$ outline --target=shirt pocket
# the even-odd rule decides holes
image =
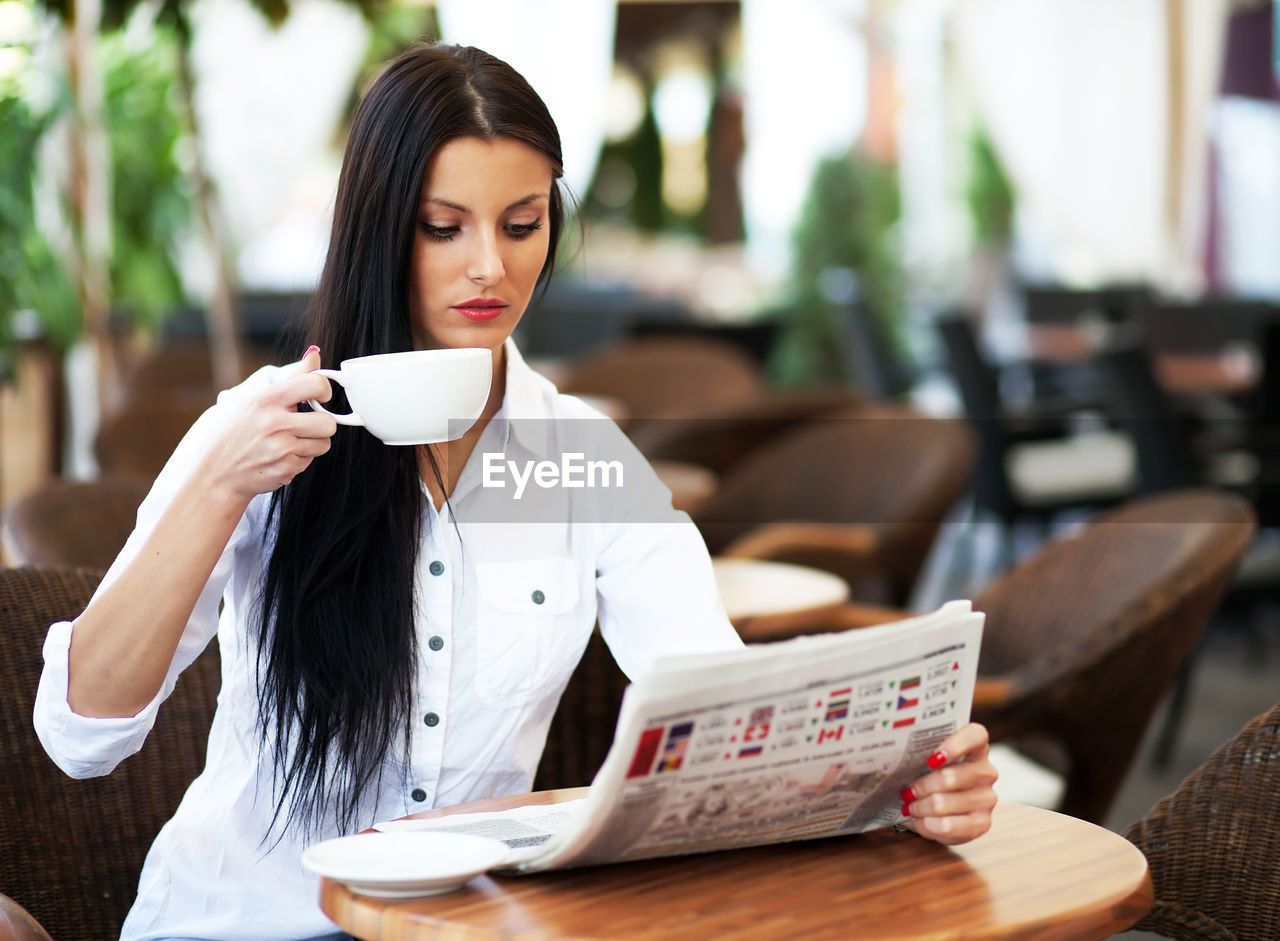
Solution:
[[[477,621],[478,653],[476,692],[492,706],[526,705],[545,695],[566,679],[574,666],[573,626],[580,593],[576,567],[570,557],[477,564],[475,570],[478,590]]]

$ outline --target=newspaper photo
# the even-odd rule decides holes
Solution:
[[[504,841],[511,848],[504,869],[528,872],[856,833],[900,821],[900,791],[927,770],[926,759],[946,737],[969,721],[983,621],[967,602],[951,602],[931,614],[870,628],[755,645],[737,651],[666,658],[626,690],[611,750],[583,800],[493,813],[457,815],[428,821],[404,820],[377,825],[378,829],[426,829],[479,834]]]

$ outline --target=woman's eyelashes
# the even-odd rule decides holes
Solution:
[[[461,231],[461,225],[438,225],[420,220],[419,225],[427,237],[439,242],[448,242],[454,239]],[[527,223],[507,223],[502,227],[510,238],[517,241],[528,238],[543,227],[542,219],[539,218]]]
[[[455,225],[451,226],[439,226],[423,221],[419,223],[425,234],[431,239],[442,242],[446,242],[450,241],[457,235],[460,230],[460,226]]]
[[[537,231],[542,228],[542,221],[540,218],[528,223],[513,223],[509,224],[505,227],[511,237],[517,240],[521,240],[527,238]]]

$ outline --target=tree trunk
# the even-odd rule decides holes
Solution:
[[[66,37],[66,65],[74,103],[70,119],[68,201],[71,233],[71,269],[87,338],[95,353],[100,410],[105,411],[115,405],[120,395],[121,383],[119,364],[109,324],[110,300],[110,152],[102,122],[103,94],[101,74],[93,57],[101,16],[101,0],[75,0],[70,4],[71,18]]]
[[[209,249],[215,261],[215,281],[214,292],[206,311],[206,322],[209,335],[215,386],[220,389],[236,385],[243,377],[239,338],[241,333],[236,298],[237,277],[229,251],[225,226],[212,182],[209,176],[200,142],[199,122],[195,101],[194,72],[190,55],[191,35],[189,24],[184,21],[179,24],[178,61],[181,97],[194,143],[190,175],[198,213]]]

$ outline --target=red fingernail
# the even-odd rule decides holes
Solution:
[[[908,787],[900,792],[901,799],[904,804],[908,804],[915,801],[917,798],[912,788]]]
[[[319,347],[315,345],[310,345],[304,354],[304,358],[309,355],[313,352],[319,352]]]
[[[909,806],[904,803],[901,809],[901,815],[907,817],[911,816]]]
[[[935,770],[943,766],[947,761],[947,757],[943,751],[939,750],[931,755],[927,759],[927,763],[930,768]]]

